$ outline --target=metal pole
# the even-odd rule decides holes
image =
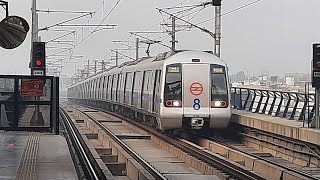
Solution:
[[[102,61],[102,71],[106,70],[105,69],[105,63],[103,59]]]
[[[214,47],[214,52],[217,57],[220,57],[220,50],[221,46],[220,48],[221,40],[221,6],[216,6],[215,9],[215,38],[214,42],[215,40]]]
[[[319,88],[315,88],[315,122],[316,120],[315,124],[315,128],[318,129],[320,128],[319,117],[319,100],[320,90]]]
[[[175,43],[176,42],[175,37],[175,18],[176,17],[172,16],[172,33],[171,31],[172,35],[172,51],[175,51],[176,50]]]
[[[138,53],[139,49],[139,38],[136,38],[136,60],[138,60],[139,56],[139,51]]]
[[[88,59],[87,70],[87,77],[89,77],[89,72],[90,74],[89,70],[90,64],[89,65],[89,61]]]
[[[115,51],[116,55],[116,60],[115,58],[116,62],[116,66],[118,66],[118,51]]]
[[[31,44],[32,46],[32,42],[37,42],[38,38],[38,17],[36,11],[36,0],[33,0],[32,3],[32,9],[31,7],[32,13],[32,29],[31,36],[32,34],[31,40]]]
[[[97,61],[95,59],[94,64],[94,72],[96,75],[97,69]]]

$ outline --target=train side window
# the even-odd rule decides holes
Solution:
[[[103,83],[103,79],[102,75],[99,79],[99,84],[98,97],[100,99],[102,99]]]
[[[120,91],[120,99],[121,97],[120,102],[124,103],[122,102],[124,102],[126,87],[126,83],[127,73],[123,73],[122,76],[122,80],[121,78],[122,84]]]
[[[96,91],[96,98],[99,99],[100,85],[100,78],[97,78],[97,82],[95,83],[97,83],[96,88],[97,86]]]
[[[113,80],[112,75],[109,75],[108,91],[108,99],[111,100],[112,94],[112,86]]]
[[[94,81],[94,97],[96,100],[97,96],[98,84],[98,79],[97,77]]]
[[[135,72],[134,81],[134,92],[139,92],[139,89],[141,89],[140,85],[141,87],[141,72]]]
[[[111,96],[112,100],[116,101],[116,93],[117,95],[116,90],[118,81],[117,80],[117,76],[119,75],[115,74],[114,73],[113,78],[112,93],[112,98]]]
[[[117,102],[119,102],[120,98],[120,92],[122,85],[122,78],[123,74],[122,73],[118,75],[118,83],[116,92],[117,96]]]
[[[95,94],[94,98],[97,99],[98,97],[98,90],[99,80],[97,77],[94,82],[94,90]]]
[[[153,106],[154,112],[158,112],[159,109],[157,107],[159,106],[155,106],[160,103],[160,92],[161,86],[160,88],[161,82],[161,75],[162,71],[161,70],[157,70],[156,73],[155,82],[154,95],[154,99]]]
[[[94,80],[91,80],[91,98],[94,98]]]
[[[144,74],[144,83],[143,92],[144,94],[148,92],[149,77],[151,72],[149,71],[145,71]]]
[[[149,86],[148,88],[150,76],[151,75],[151,71],[146,71],[144,72],[144,76],[143,80],[144,79],[142,91],[142,103],[143,101],[142,105],[145,104],[144,102],[148,101],[149,91]]]
[[[89,83],[89,98],[92,98],[92,91],[93,93],[92,88],[93,90],[92,85],[92,80],[90,80]]]
[[[106,92],[105,94],[106,82],[106,76],[103,77],[102,86],[102,97],[100,98],[105,99],[105,96]]]
[[[90,93],[89,88],[89,82],[86,82],[86,98],[89,98]]]
[[[130,93],[132,93],[133,75],[133,73],[131,72],[129,73],[127,73],[126,82],[125,90],[125,103],[128,104],[129,104],[129,99],[127,99],[131,97],[130,96]],[[127,98],[126,97],[129,97]]]
[[[106,80],[106,99],[108,99],[109,93],[110,82],[109,81],[110,78],[109,77],[111,76],[107,75]]]
[[[116,86],[116,88],[115,97],[116,95],[115,100],[118,101],[119,101],[119,88],[121,81],[120,80],[122,76],[122,74],[117,74],[116,77],[116,83],[117,81]]]

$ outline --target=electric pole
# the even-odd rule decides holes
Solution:
[[[87,64],[87,77],[89,77],[90,73],[89,67],[90,69],[90,63],[88,59]]]
[[[116,55],[115,54],[116,58],[115,61],[116,59],[116,66],[118,66],[118,51],[115,51]]]
[[[220,53],[221,45],[220,47],[221,41],[221,5],[219,6],[215,6],[215,29],[214,46],[214,52],[216,56],[220,58]]]
[[[176,43],[175,36],[175,16],[172,16],[172,33],[171,31],[172,39],[172,51],[175,51],[176,50],[175,43]]]
[[[136,38],[136,60],[138,60],[139,56],[139,51],[138,53],[139,49],[139,38]]]
[[[32,30],[31,34],[32,38],[31,36],[31,46],[33,42],[37,42],[38,40],[38,16],[36,12],[36,0],[33,0],[32,3],[32,9],[31,7],[32,13],[32,28],[31,32]]]
[[[103,59],[102,61],[102,71],[106,70],[105,69],[105,63]]]

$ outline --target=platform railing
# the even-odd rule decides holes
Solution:
[[[47,76],[33,76],[11,75],[0,75],[0,130],[35,131],[50,132],[58,134],[59,132],[59,80],[57,77]]]
[[[234,109],[250,111],[254,113],[258,113],[263,114],[279,117],[286,118],[290,120],[295,120],[307,123],[309,128],[309,124],[314,117],[314,109],[315,111],[314,103],[314,99],[315,95],[306,93],[289,92],[272,90],[265,90],[248,88],[236,87],[231,87],[231,104]]]

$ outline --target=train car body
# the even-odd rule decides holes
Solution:
[[[123,114],[134,118],[140,121],[147,121],[154,122],[160,130],[166,130],[184,128],[200,129],[211,128],[227,128],[231,117],[230,100],[230,91],[227,64],[222,60],[211,53],[199,51],[182,51],[174,52],[170,51],[151,58],[144,58],[117,66],[95,75],[73,85],[68,89],[68,99],[73,102],[103,108]]]

